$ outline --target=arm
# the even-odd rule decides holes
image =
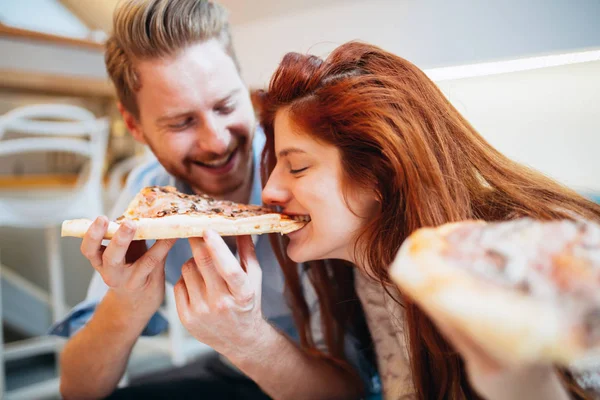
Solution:
[[[61,370],[61,393],[64,398],[96,398],[108,396],[116,387],[124,372],[132,347],[148,321],[140,317],[132,320],[131,316],[136,314],[110,289],[104,298],[98,306],[91,320],[67,342],[61,354],[60,362]]]
[[[347,399],[360,398],[362,386],[356,376],[325,359],[309,355],[277,330],[265,322],[264,330],[258,335],[260,339],[252,348],[252,354],[245,356],[238,353],[227,358],[257,383],[267,394],[276,399]]]
[[[247,236],[238,239],[238,249],[242,266],[237,261],[224,242],[218,235],[208,232],[203,239],[189,239],[194,257],[182,267],[182,277],[175,287],[175,294],[178,312],[183,324],[194,337],[224,355],[258,384],[268,394],[275,399],[318,398],[360,398],[362,383],[353,375],[325,359],[312,356],[302,350],[266,322],[262,316],[260,299],[262,279],[262,273],[255,256],[251,238]]]
[[[108,395],[115,389],[125,369],[132,347],[151,317],[158,309],[164,297],[164,265],[167,254],[174,241],[160,241],[147,251],[144,242],[132,242],[136,228],[124,223],[106,248],[101,244],[108,225],[106,218],[100,217],[92,225],[82,241],[81,251],[100,274],[109,289],[89,323],[68,341],[61,355],[61,395],[66,398],[96,398]]]

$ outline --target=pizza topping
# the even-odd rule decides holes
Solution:
[[[584,318],[584,326],[586,337],[590,344],[600,344],[600,308],[596,308],[586,314]]]
[[[495,284],[499,284],[543,298],[554,299],[558,296],[569,295],[593,300],[600,305],[600,294],[596,289],[600,281],[600,226],[591,222],[579,221],[560,221],[539,223],[527,218],[499,223],[490,223],[484,226],[478,223],[465,223],[448,234],[447,240],[450,245],[445,251],[448,260],[459,268],[468,269]],[[552,281],[554,285],[547,285],[548,280]]]
[[[493,265],[495,265],[498,270],[503,270],[506,266],[508,261],[505,255],[493,249],[490,249],[486,250],[486,256],[490,261]]]
[[[216,200],[204,194],[191,195],[178,192],[174,187],[160,187],[156,186],[143,189],[130,204],[126,212],[116,220],[121,223],[124,219],[135,220],[142,218],[158,218],[175,215],[180,215],[208,217],[219,217],[229,219],[235,219],[259,216],[269,214],[279,214],[281,220],[309,222],[310,216],[292,216],[278,213],[269,208],[255,205],[246,205],[223,200]]]

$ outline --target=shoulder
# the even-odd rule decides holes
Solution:
[[[132,170],[128,177],[126,184],[126,188],[130,191],[136,193],[144,187],[157,185],[162,186],[169,185],[173,179],[172,177],[156,159],[152,157],[142,164]]]
[[[355,289],[362,305],[374,345],[385,398],[410,398],[414,397],[410,365],[408,347],[405,334],[405,318],[403,306],[399,300],[400,296],[395,289],[389,286],[387,292],[381,284],[358,271],[355,274]],[[394,299],[389,295],[393,293]]]
[[[368,320],[372,321],[374,325],[383,328],[395,330],[398,329],[403,329],[404,315],[404,311],[400,296],[396,289],[392,287],[388,287],[386,291],[380,282],[375,281],[361,272],[355,273],[355,289]],[[391,294],[394,295],[393,299]]]

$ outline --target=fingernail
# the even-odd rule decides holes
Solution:
[[[134,225],[131,222],[127,221],[122,225],[125,231],[125,232],[130,233],[135,229]]]

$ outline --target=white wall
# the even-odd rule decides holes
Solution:
[[[457,108],[492,145],[513,159],[525,163],[582,192],[600,194],[600,61],[547,68],[438,82],[439,86]]]
[[[532,55],[561,52],[600,46],[600,0],[503,0],[499,1],[463,0],[376,0],[326,1],[310,0],[308,6],[299,1],[258,0],[251,2],[244,0],[226,0],[222,2],[230,9],[233,25],[234,43],[240,59],[245,79],[251,86],[262,87],[268,80],[284,54],[289,51],[308,52],[324,56],[336,46],[350,40],[362,40],[378,45],[411,61],[422,68],[427,68],[513,58]],[[255,11],[249,11],[250,3]]]

